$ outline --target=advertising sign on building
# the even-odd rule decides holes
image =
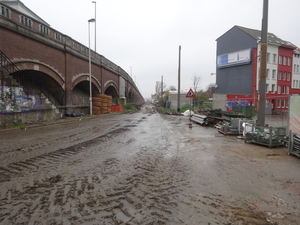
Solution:
[[[245,49],[247,50],[243,50],[226,54],[218,56],[217,60],[217,64],[218,68],[233,66],[239,65],[242,64],[249,64],[251,61],[251,49]]]

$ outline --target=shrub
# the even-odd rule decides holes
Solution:
[[[133,104],[127,103],[124,105],[124,109],[126,109],[123,111],[128,112],[136,112],[139,110],[132,105]]]

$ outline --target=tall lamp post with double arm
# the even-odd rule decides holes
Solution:
[[[95,53],[96,51],[96,1],[92,1],[93,4],[95,4],[95,13],[94,17],[95,21],[94,20],[95,24]]]
[[[89,35],[88,33],[89,41],[89,91],[90,91],[89,95],[90,111],[90,115],[92,115],[92,83],[91,78],[92,80],[91,71],[91,56],[90,41],[90,23],[96,22],[95,21],[95,20],[93,17],[92,19],[88,20],[88,31]]]

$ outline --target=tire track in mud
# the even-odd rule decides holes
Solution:
[[[51,164],[51,166],[56,163],[60,163],[61,159],[70,156],[74,155],[88,147],[95,144],[99,144],[100,142],[104,142],[107,138],[111,138],[121,133],[130,130],[127,128],[119,128],[115,130],[95,138],[66,148],[47,153],[27,159],[22,161],[11,163],[5,166],[0,166],[0,183],[2,182],[9,181],[11,177],[17,176],[21,176],[25,172],[36,172],[41,165],[47,165]]]
[[[135,172],[133,176],[126,178],[127,181],[132,184],[132,190],[127,196],[127,205],[128,203],[139,209],[140,213],[142,216],[134,218],[132,222],[135,224],[168,224],[172,221],[178,204],[174,196],[179,192],[178,188],[186,182],[185,173],[185,168],[180,165],[178,158],[175,157],[171,158],[166,158],[162,149],[155,150],[151,149],[152,150],[145,148],[140,151],[137,158],[133,166]]]
[[[43,221],[54,224],[60,223],[87,224],[94,222],[98,223],[121,224],[165,224],[171,220],[171,216],[176,203],[169,196],[177,192],[176,184],[185,178],[183,173],[180,179],[175,174],[178,166],[176,158],[166,160],[162,149],[153,151],[144,147],[132,161],[128,162],[129,172],[120,169],[120,159],[109,157],[102,162],[100,167],[92,169],[92,173],[77,174],[78,176],[67,177],[60,175],[53,176],[47,179],[40,179],[25,187],[17,188],[6,182],[7,193],[1,193],[0,218],[1,223],[10,223],[15,224],[26,221],[30,224]],[[55,167],[56,160],[59,161],[63,157],[70,154],[76,154],[75,150],[80,151],[81,147],[87,147],[95,142],[99,143],[103,139],[121,134],[129,130],[123,128],[115,132],[105,135],[83,144],[73,146],[69,148],[42,155],[30,160],[31,165],[41,164],[45,163],[47,165],[52,163],[52,167]],[[130,146],[135,140],[129,137],[125,144]],[[17,166],[24,165],[24,162],[18,162]],[[10,210],[13,203],[14,209]],[[16,176],[21,174],[13,174]]]
[[[12,163],[0,169],[2,179],[0,184],[1,188],[0,219],[0,223],[6,223],[13,224],[24,223],[32,224],[46,221],[51,224],[72,222],[76,223],[88,223],[96,219],[94,215],[97,215],[97,223],[103,219],[106,220],[117,221],[124,215],[128,214],[126,210],[122,210],[122,204],[120,200],[125,199],[124,193],[130,191],[130,186],[117,184],[113,187],[115,183],[112,178],[114,174],[119,173],[118,165],[118,160],[113,158],[106,159],[97,170],[89,175],[82,175],[85,179],[74,177],[65,177],[61,175],[50,176],[47,180],[45,175],[41,178],[34,181],[29,181],[29,185],[14,187],[15,182],[10,182],[10,178],[18,178],[21,182],[25,183],[21,176],[27,172],[29,173],[36,172],[40,167],[44,169],[48,166],[48,171],[55,168],[61,162],[63,158],[77,154],[94,145],[98,145],[121,134],[125,133],[130,130],[126,127],[117,129],[106,134],[85,142],[63,149],[48,153],[22,161],[16,163]],[[101,180],[107,180],[106,184],[101,184]],[[127,126],[131,128],[136,126]],[[114,209],[114,213],[110,212]],[[79,163],[74,161],[74,164]]]

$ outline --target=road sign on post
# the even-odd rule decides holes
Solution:
[[[193,90],[190,88],[191,89],[187,92],[186,97],[186,98],[190,98],[190,111],[189,109],[190,113],[190,122],[189,127],[192,128],[191,115],[192,117],[191,112],[191,108],[192,102],[191,104],[191,99],[196,97],[196,96]]]
[[[191,88],[186,95],[186,98],[195,98],[196,96],[193,90]]]

